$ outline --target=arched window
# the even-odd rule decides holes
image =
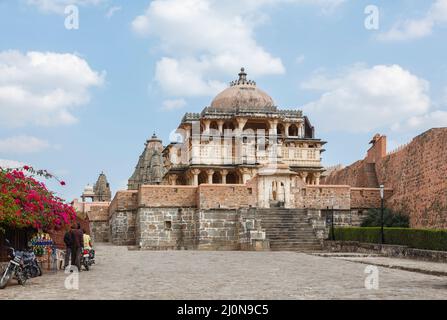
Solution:
[[[292,124],[289,128],[289,136],[294,137],[298,136],[298,127],[294,124]]]
[[[237,184],[239,183],[239,179],[238,175],[234,172],[230,172],[227,176],[226,180],[227,184]]]
[[[220,173],[218,172],[214,172],[213,177],[213,184],[221,184],[222,182],[222,178]]]

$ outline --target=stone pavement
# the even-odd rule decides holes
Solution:
[[[365,257],[357,256],[350,257],[348,256],[336,258],[339,259],[346,260],[347,261],[356,262],[378,266],[409,271],[417,272],[425,274],[441,276],[447,277],[447,263],[441,263],[422,261],[414,260],[410,259],[396,258],[377,256],[369,256]]]
[[[334,257],[322,257],[300,253],[286,252],[245,252],[169,251],[130,251],[123,247],[102,244],[97,246],[97,264],[88,272],[80,272],[79,277],[79,290],[68,290],[64,288],[65,275],[63,271],[56,274],[47,274],[42,277],[29,280],[25,287],[18,286],[14,280],[5,290],[0,290],[0,299],[447,299],[447,277],[430,275],[394,269],[379,267],[379,290],[365,290],[365,264]]]

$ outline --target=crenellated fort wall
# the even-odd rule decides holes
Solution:
[[[354,187],[377,187],[382,183],[388,188],[393,189],[393,193],[387,202],[387,206],[397,212],[401,212],[409,215],[411,226],[417,228],[447,228],[447,128],[439,128],[430,130],[416,137],[406,146],[388,154],[384,152],[386,148],[386,137],[380,137],[368,152],[367,157],[363,160],[359,161],[348,167],[333,172],[323,180],[325,184],[348,184]],[[357,199],[352,197],[352,206],[356,205]]]

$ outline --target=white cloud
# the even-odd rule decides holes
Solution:
[[[395,131],[418,131],[420,132],[425,131],[431,128],[447,127],[447,111],[437,110],[420,116],[414,116],[408,119],[404,123],[395,125],[391,128]]]
[[[88,103],[90,99],[89,88],[102,85],[104,76],[91,69],[87,62],[74,54],[63,54],[48,52],[30,52],[23,54],[17,51],[2,51],[0,55],[0,125],[11,127],[20,127],[28,124],[49,126],[47,125],[68,124],[73,123],[77,120],[71,111],[76,107]]]
[[[20,168],[26,165],[18,161],[13,160],[1,159],[0,160],[0,168]]]
[[[5,138],[0,138],[0,154],[22,154],[39,152],[44,150],[50,147],[50,145],[47,141],[31,136],[23,135],[19,135],[21,136],[17,136]]]
[[[113,7],[109,8],[108,12],[106,13],[106,17],[110,19],[111,18],[112,18],[115,13],[122,10],[122,7],[120,6],[111,6]]]
[[[95,6],[103,3],[108,0],[27,0],[28,5],[33,5],[37,7],[42,11],[47,13],[51,13],[64,14],[64,9],[65,11],[66,6],[70,5],[89,6]]]
[[[251,76],[285,74],[285,69],[280,57],[275,57],[256,41],[254,33],[256,27],[268,19],[264,9],[268,6],[290,3],[317,5],[326,8],[337,6],[344,1],[338,0],[321,0],[316,2],[308,0],[247,0],[229,1],[207,0],[154,0],[150,4],[145,13],[135,18],[132,23],[132,28],[137,35],[154,37],[160,39],[160,49],[166,54],[157,64],[155,81],[166,93],[177,96],[189,96],[212,95],[223,85],[217,80],[224,76],[235,75],[241,66],[245,67]]]
[[[319,99],[302,107],[318,125],[319,130],[327,131],[369,132],[378,128],[395,127],[413,117],[418,117],[427,114],[431,106],[431,101],[429,95],[429,83],[425,80],[417,77],[398,65],[378,65],[371,68],[365,66],[357,65],[334,77],[329,77],[321,72],[301,85],[303,89],[324,91]]]
[[[172,100],[165,100],[163,103],[163,108],[161,109],[168,111],[174,110],[181,109],[185,107],[187,103],[186,102],[184,99],[176,99]]]
[[[436,0],[431,6],[426,14],[421,19],[410,19],[398,21],[389,31],[379,34],[379,40],[388,41],[401,41],[422,38],[431,35],[435,27],[444,23],[447,22],[447,0]]]

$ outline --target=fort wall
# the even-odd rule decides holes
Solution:
[[[325,184],[348,184],[354,187],[370,187],[370,181],[366,177],[367,168],[372,164],[378,185],[383,183],[386,188],[393,189],[393,194],[388,199],[386,205],[394,211],[409,215],[411,226],[417,228],[447,228],[447,169],[447,128],[439,128],[430,130],[414,138],[409,144],[395,152],[384,155],[383,148],[383,142],[375,145],[370,149],[365,159],[343,169],[333,172],[323,180]],[[358,206],[358,191],[354,191],[351,207]],[[378,201],[371,194],[366,201]]]

